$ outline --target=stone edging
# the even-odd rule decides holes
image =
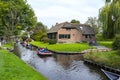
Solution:
[[[90,53],[93,52],[91,53],[100,52],[107,52],[112,50],[113,49],[106,48],[104,49],[88,49],[81,52],[84,53]]]
[[[50,50],[48,49],[50,51],[56,54],[61,54],[70,55],[81,54],[85,54],[81,52],[62,52]]]

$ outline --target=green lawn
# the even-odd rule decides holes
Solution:
[[[43,76],[43,75],[38,72],[37,72],[32,68],[25,63],[16,56],[14,54],[7,52],[9,51],[4,50],[0,50],[0,80],[46,80],[48,79]]]
[[[112,48],[112,45],[113,41],[98,41],[98,44],[102,46],[109,47],[107,48]]]
[[[117,51],[112,51],[108,52],[104,52],[94,53],[89,53],[84,55],[84,58],[91,60],[95,62],[100,63],[104,65],[105,65],[116,68],[120,69],[120,57],[117,53]]]
[[[34,41],[29,44],[31,44],[39,47],[46,48],[50,49],[51,50],[65,52],[80,52],[87,49],[93,48],[94,47],[90,46],[86,43],[79,43],[65,44],[51,44],[45,43]]]
[[[8,48],[13,48],[14,46],[14,44],[5,44],[1,46]]]

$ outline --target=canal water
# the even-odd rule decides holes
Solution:
[[[85,64],[84,64],[82,59],[83,59],[82,55],[77,55],[79,54],[73,55],[68,55],[54,54],[53,56],[45,57],[38,56],[36,51],[31,50],[27,49],[26,48],[21,46],[20,44],[16,44],[16,49],[19,49],[15,51],[18,51],[20,58],[28,64],[32,66],[34,68],[39,72],[46,76],[49,80],[107,80],[105,75],[101,72],[101,70],[92,66]]]

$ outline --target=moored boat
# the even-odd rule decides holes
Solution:
[[[120,80],[120,75],[107,71],[103,69],[100,70],[111,80]]]
[[[44,48],[38,48],[37,54],[40,55],[47,56],[51,56],[52,54],[53,53]]]

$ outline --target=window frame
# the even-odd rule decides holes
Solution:
[[[70,39],[71,37],[71,35],[69,34],[59,34],[59,39]]]

